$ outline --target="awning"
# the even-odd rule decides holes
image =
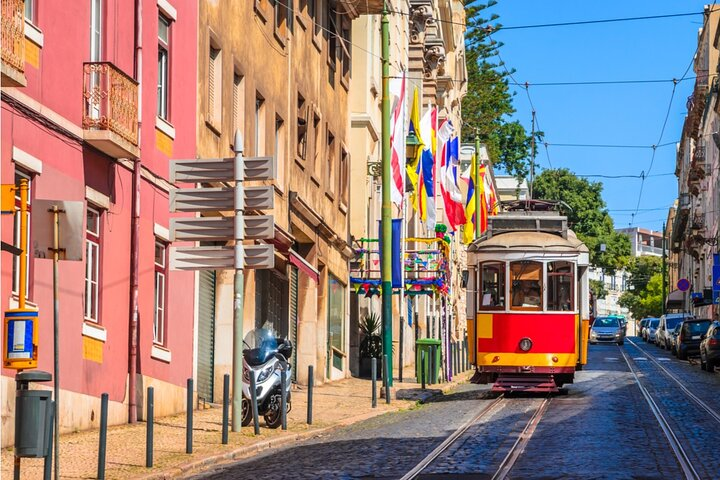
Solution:
[[[685,292],[678,290],[674,290],[667,296],[666,301],[666,309],[684,309]]]
[[[302,271],[312,279],[319,285],[319,272],[308,262],[299,254],[290,248],[289,253],[289,259],[291,264],[295,266]]]

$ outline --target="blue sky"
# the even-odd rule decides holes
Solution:
[[[545,132],[550,162],[554,168],[566,167],[578,174],[636,175],[649,170],[653,149],[559,147],[552,143],[635,145],[647,146],[677,141],[681,133],[688,97],[692,92],[694,79],[678,83],[662,140],[658,141],[670,100],[672,83],[581,86],[531,86],[541,82],[665,79],[681,78],[695,53],[698,28],[702,27],[704,2],[668,0],[606,0],[601,2],[502,0],[489,11],[499,14],[502,25],[511,26],[697,12],[692,16],[589,25],[499,31],[493,37],[504,43],[500,53],[507,66],[516,70],[514,75],[518,82],[531,84],[529,91],[541,129]],[[677,179],[673,174],[646,178],[634,226],[660,230],[668,208],[677,196]],[[605,200],[617,227],[628,227],[637,205],[641,179],[595,179],[603,182]],[[675,167],[675,144],[657,149],[650,175],[671,174]],[[532,110],[524,88],[513,87],[517,92],[514,102],[517,111],[514,116],[530,130]],[[537,165],[548,169],[548,156],[542,144],[538,150]]]

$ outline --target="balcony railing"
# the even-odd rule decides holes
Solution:
[[[136,147],[138,142],[137,122],[138,102],[138,83],[110,62],[92,62],[84,64],[83,93],[84,101],[83,128],[87,130],[108,130],[118,135]]]
[[[24,72],[25,54],[25,36],[24,32],[25,22],[25,4],[24,0],[2,0],[1,6],[2,62],[22,73]]]

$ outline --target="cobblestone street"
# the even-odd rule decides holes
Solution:
[[[589,363],[584,371],[578,373],[575,384],[567,385],[567,394],[554,396],[532,431],[525,430],[526,443],[515,444],[544,399],[543,395],[513,395],[496,402],[497,394],[489,393],[489,387],[466,384],[413,410],[390,413],[281,450],[276,450],[227,467],[218,467],[197,477],[209,479],[249,478],[278,479],[295,478],[401,478],[464,423],[471,422],[468,428],[414,478],[518,478],[550,479],[561,478],[673,479],[685,476],[659,422],[652,413],[629,365],[659,408],[660,413],[685,452],[697,476],[692,478],[711,479],[720,478],[719,456],[711,453],[718,447],[711,437],[720,424],[711,412],[720,412],[720,376],[700,371],[697,365],[672,358],[664,351],[632,337],[624,346],[602,345],[591,347]],[[708,410],[702,408],[660,367],[659,363],[705,404]],[[507,477],[494,475],[505,467]],[[486,413],[476,419],[477,414],[485,409]]]

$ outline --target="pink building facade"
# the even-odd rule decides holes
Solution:
[[[59,352],[60,416],[61,432],[98,427],[101,393],[110,394],[109,420],[112,425],[142,418],[146,387],[154,386],[156,416],[173,413],[184,409],[186,379],[193,377],[196,275],[169,270],[169,158],[195,158],[196,142],[197,1],[191,0],[88,0],[68,2],[41,2],[37,0],[2,0],[3,17],[11,13],[16,21],[3,24],[2,105],[0,159],[1,183],[10,185],[25,177],[30,183],[30,218],[33,201],[44,199],[81,201],[84,205],[83,261],[61,261],[59,267],[60,343]],[[39,310],[39,369],[53,373],[53,317],[52,262],[39,251],[29,259],[27,305]],[[13,444],[15,371],[3,368],[1,379],[2,446]],[[17,261],[10,253],[2,252],[0,302],[3,311],[18,306]],[[17,244],[15,218],[5,214],[1,220],[2,242]],[[34,251],[32,227],[29,250]]]

